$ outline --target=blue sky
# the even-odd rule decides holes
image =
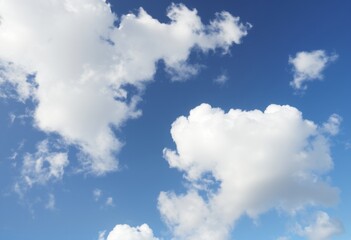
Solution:
[[[0,3],[0,239],[142,240],[171,239],[185,240],[228,239],[309,240],[350,239],[351,213],[350,169],[351,137],[350,89],[351,37],[351,4],[347,1],[219,1],[215,2],[127,1],[76,0],[58,1],[41,1],[5,0]]]

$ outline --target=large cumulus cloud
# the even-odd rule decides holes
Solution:
[[[232,109],[226,112],[219,108],[214,108],[207,104],[203,104],[191,110],[189,116],[181,116],[172,124],[171,133],[176,146],[176,150],[164,149],[164,156],[170,166],[183,172],[185,177],[190,183],[187,193],[180,195],[170,192],[162,192],[159,197],[159,208],[163,218],[172,231],[176,239],[199,240],[215,239],[220,240],[227,239],[236,220],[245,215],[255,218],[270,209],[277,209],[293,213],[307,206],[329,206],[335,204],[338,200],[338,189],[332,186],[326,178],[326,173],[333,168],[333,163],[330,153],[329,144],[324,127],[320,127],[311,121],[304,119],[301,112],[292,106],[269,105],[263,112],[259,110],[245,111],[238,109]]]
[[[140,90],[155,74],[158,60],[164,61],[167,71],[176,79],[186,78],[197,72],[197,68],[186,63],[193,47],[203,52],[220,48],[225,52],[234,44],[239,44],[242,37],[246,35],[250,26],[242,23],[228,12],[221,12],[207,25],[203,24],[196,10],[191,10],[183,5],[171,5],[167,12],[169,23],[162,23],[148,14],[144,9],[140,8],[137,14],[130,13],[119,18],[112,12],[109,4],[103,0],[35,0],[31,1],[21,0],[5,0],[0,2],[0,74],[1,96],[14,97],[21,101],[32,100],[37,104],[34,113],[36,127],[45,132],[59,134],[67,144],[74,145],[81,151],[80,157],[84,170],[98,174],[103,174],[117,169],[118,165],[115,155],[123,144],[114,134],[113,129],[119,129],[126,120],[140,116],[140,112],[136,107],[140,97],[138,93],[133,95],[126,90],[125,86],[133,86]]]

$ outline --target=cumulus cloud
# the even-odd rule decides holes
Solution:
[[[116,155],[123,145],[115,135],[113,129],[119,129],[126,120],[140,116],[141,112],[136,107],[140,97],[140,91],[134,95],[126,90],[126,86],[132,86],[140,90],[144,88],[146,83],[152,79],[156,71],[157,62],[164,61],[167,70],[176,79],[185,78],[197,73],[198,67],[188,64],[188,58],[193,48],[205,53],[211,50],[222,49],[226,54],[232,44],[239,44],[251,25],[241,23],[239,19],[226,12],[217,13],[215,18],[207,25],[203,24],[195,9],[191,10],[181,4],[172,4],[167,11],[169,23],[162,23],[151,16],[141,7],[137,14],[130,13],[117,18],[105,0],[77,0],[55,1],[34,0],[29,2],[24,0],[6,0],[0,2],[0,78],[1,92],[4,92],[4,84],[10,86],[20,101],[32,100],[37,103],[34,114],[36,127],[47,133],[57,133],[69,144],[76,146],[81,151],[80,158],[84,170],[98,175],[118,169]]]
[[[189,116],[181,116],[172,124],[171,133],[176,146],[176,150],[164,149],[164,156],[170,166],[183,172],[185,177],[189,182],[189,188],[187,193],[180,195],[170,192],[162,192],[159,197],[158,204],[161,215],[174,234],[175,239],[200,240],[215,239],[220,240],[227,239],[236,220],[245,215],[255,218],[270,209],[277,209],[293,213],[307,206],[316,205],[330,206],[338,201],[338,189],[331,186],[325,175],[334,167],[330,152],[329,142],[319,127],[311,121],[304,119],[301,112],[292,106],[269,105],[263,112],[259,110],[245,111],[238,109],[231,109],[227,113],[219,108],[213,108],[207,104],[203,104],[191,110]]]
[[[309,240],[329,240],[333,237],[343,232],[343,228],[341,223],[338,220],[330,218],[330,217],[327,213],[323,212],[318,212],[316,215],[315,220],[312,222],[307,226],[303,227],[299,226],[299,228],[297,231],[298,235],[305,237]]]
[[[303,90],[307,89],[306,82],[310,81],[319,80],[323,79],[323,72],[327,65],[337,59],[339,55],[333,54],[328,55],[324,50],[314,50],[316,51],[307,52],[303,51],[297,53],[295,57],[289,57],[289,63],[292,65],[294,74],[294,80],[290,82],[290,85],[297,90]]]
[[[49,144],[48,140],[44,140],[38,144],[36,153],[32,154],[27,153],[24,157],[23,165],[21,172],[21,177],[25,186],[23,187],[31,187],[36,184],[43,185],[50,181],[56,181],[62,179],[64,172],[65,167],[68,165],[68,157],[66,152],[62,152],[52,151]]]
[[[154,237],[153,232],[147,224],[142,224],[141,226],[133,227],[123,224],[125,225],[116,225],[114,229],[109,233],[106,239],[107,240],[159,240],[158,238]]]

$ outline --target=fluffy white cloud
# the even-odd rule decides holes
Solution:
[[[310,240],[328,240],[332,239],[332,237],[339,234],[343,232],[343,228],[341,223],[337,220],[330,218],[330,217],[327,213],[323,212],[318,212],[316,216],[315,221],[311,223],[307,226],[303,228],[299,225],[299,229],[297,232],[299,235],[305,237]]]
[[[323,71],[329,63],[335,61],[339,57],[335,54],[328,55],[324,50],[314,50],[316,51],[307,52],[303,51],[297,53],[295,57],[289,57],[289,62],[293,67],[294,76],[294,80],[289,84],[294,88],[298,90],[304,90],[308,87],[304,84],[309,81],[319,80],[323,79]]]
[[[50,181],[60,180],[63,176],[65,167],[68,165],[68,160],[67,153],[63,152],[55,152],[51,151],[48,141],[44,140],[38,144],[37,148],[37,152],[34,154],[26,154],[24,158],[21,174],[23,180],[27,187],[31,187],[35,184],[39,184],[43,185]]]
[[[0,0],[0,85],[12,85],[21,101],[32,99],[37,103],[34,115],[36,126],[43,131],[58,133],[67,143],[77,146],[81,151],[81,158],[84,170],[98,174],[116,170],[118,166],[115,155],[123,145],[115,136],[113,129],[118,129],[128,119],[137,117],[141,114],[135,107],[140,99],[139,94],[133,95],[124,90],[126,85],[142,89],[147,81],[152,79],[156,71],[157,62],[161,60],[165,62],[166,69],[176,79],[182,79],[197,73],[197,67],[189,65],[187,61],[191,50],[195,48],[205,53],[220,48],[226,53],[232,44],[239,44],[242,37],[246,35],[250,25],[241,23],[238,18],[226,12],[218,13],[208,26],[203,24],[195,9],[191,10],[183,5],[171,5],[168,10],[169,23],[162,23],[148,14],[144,9],[140,8],[137,14],[130,13],[119,18],[119,27],[115,25],[117,18],[105,0],[73,0],[57,1],[35,0],[31,1],[21,0]],[[32,74],[32,81],[27,75]]]
[[[309,120],[305,120],[297,109],[289,106],[269,105],[264,112],[258,110],[248,111],[233,109],[226,113],[218,108],[213,108],[207,104],[203,104],[190,111],[189,117],[181,116],[172,124],[171,133],[177,149],[176,151],[164,149],[164,157],[172,168],[176,168],[183,172],[190,185],[187,193],[179,196],[171,192],[162,192],[159,197],[159,209],[163,218],[173,232],[175,239],[198,240],[214,239],[218,240],[227,239],[235,221],[245,214],[253,218],[273,208],[293,213],[309,205],[323,205],[327,206],[337,203],[339,190],[331,186],[324,176],[333,166],[328,139],[323,136],[321,128]]]
[[[123,224],[125,225],[116,225],[114,229],[109,233],[106,240],[158,240],[158,238],[154,237],[153,232],[147,224],[142,224],[141,226],[133,227]]]

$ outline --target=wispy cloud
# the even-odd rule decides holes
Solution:
[[[49,194],[49,196],[47,204],[45,206],[46,209],[53,210],[55,209],[55,196],[53,194]]]
[[[56,181],[62,179],[64,172],[65,167],[68,165],[68,156],[66,152],[57,152],[52,150],[50,144],[48,140],[44,140],[37,145],[37,150],[35,154],[31,154],[27,153],[24,157],[23,162],[21,173],[21,184],[25,184],[23,186],[24,188],[31,187],[36,184],[43,185],[50,181]]]
[[[225,72],[219,75],[214,79],[214,83],[221,85],[224,85],[228,80],[228,76]]]

